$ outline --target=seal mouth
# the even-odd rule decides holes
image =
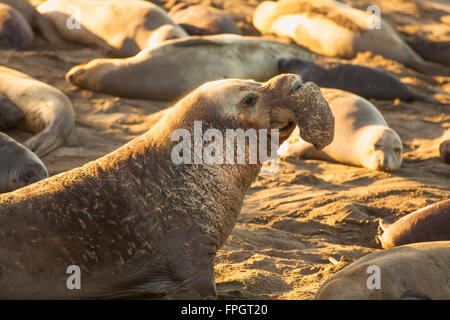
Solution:
[[[290,136],[290,135],[294,130],[296,126],[296,123],[291,121],[287,121],[289,122],[276,122],[271,126],[273,130],[274,129],[278,130],[279,134],[279,138],[283,140]]]

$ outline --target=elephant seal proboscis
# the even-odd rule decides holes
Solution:
[[[254,37],[243,37],[235,35],[220,35],[218,36],[192,36],[186,39],[180,39],[170,40],[153,49],[145,49],[135,56],[127,59],[96,59],[73,68],[67,73],[66,77],[69,81],[82,88],[124,97],[145,99],[166,100],[176,100],[191,90],[206,82],[228,78],[253,79],[257,81],[265,81],[279,74],[278,67],[278,59],[298,57],[305,59],[315,59],[315,55],[300,47]]]
[[[380,227],[383,233],[377,237],[384,249],[396,246],[418,242],[441,241],[450,241],[450,198],[430,205],[413,212],[401,218],[391,225],[386,225],[380,219]]]
[[[46,167],[37,156],[24,146],[5,134],[0,132],[0,194],[3,193],[10,192],[46,178],[48,177],[48,173]]]
[[[6,131],[10,129],[16,125],[19,121],[24,118],[23,112],[9,99],[3,96],[0,96],[0,131]]]
[[[215,295],[214,266],[215,254],[230,234],[242,206],[245,193],[260,171],[262,163],[250,163],[247,159],[242,163],[195,163],[196,154],[210,146],[201,144],[200,149],[182,153],[195,162],[176,164],[171,155],[180,143],[192,143],[191,137],[181,142],[178,136],[180,132],[195,138],[196,123],[201,122],[202,130],[213,129],[224,134],[228,129],[258,130],[279,128],[279,141],[286,139],[296,125],[301,127],[302,136],[311,143],[323,147],[332,141],[334,124],[333,116],[318,87],[311,83],[302,84],[297,75],[281,75],[265,83],[246,80],[223,80],[205,84],[178,102],[152,129],[104,157],[37,183],[33,188],[28,187],[0,196],[0,265],[2,271],[0,281],[0,298],[155,298],[167,295],[190,294],[204,296]],[[66,283],[68,278],[67,267],[74,265],[80,269],[81,290],[68,290]],[[228,156],[239,156],[236,144]],[[245,155],[249,149],[248,138],[245,143]]]
[[[199,35],[230,34],[236,34],[240,35],[241,31],[237,25],[227,14],[220,10],[215,8],[198,5],[191,5],[187,3],[179,3],[171,8],[169,15],[172,19],[191,35]]]
[[[13,49],[20,50],[29,48],[33,45],[34,36],[33,32],[29,24],[19,11],[8,5],[0,3],[0,48],[5,49]]]
[[[0,66],[0,94],[11,100],[24,114],[23,128],[37,134],[34,137],[23,144],[40,157],[55,149],[67,141],[74,126],[74,114],[70,100],[59,90],[51,86],[16,70]]]
[[[332,276],[320,287],[315,296],[319,300],[380,300],[415,299],[450,299],[450,241],[439,241],[435,242],[425,242],[406,245],[376,252],[363,257],[340,270]]]
[[[446,130],[441,138],[439,146],[439,156],[441,160],[445,163],[450,164],[450,128]]]
[[[98,46],[119,57],[128,57],[133,56],[145,48],[149,47],[151,37],[156,30],[162,26],[169,25],[172,30],[167,39],[178,37],[187,37],[188,35],[181,27],[175,24],[167,14],[165,10],[149,2],[134,0],[127,1],[111,0],[100,1],[96,0],[79,0],[75,2],[70,0],[49,0],[39,6],[38,10],[52,21],[64,39],[72,42]]]
[[[335,89],[322,88],[322,92],[326,99],[336,119],[336,130],[335,137],[332,143],[322,150],[318,150],[298,137],[298,133],[294,132],[288,140],[280,148],[280,156],[285,157],[291,156],[306,159],[315,159],[332,161],[345,164],[364,167],[373,170],[391,171],[399,168],[402,162],[403,148],[401,139],[395,131],[389,127],[382,115],[374,105],[365,99],[349,92]]]
[[[268,1],[262,2],[256,9],[253,16],[253,24],[260,32],[289,37],[297,43],[306,47],[315,52],[326,56],[349,59],[354,58],[358,52],[371,51],[386,58],[398,61],[415,70],[426,73],[439,74],[443,73],[442,66],[426,61],[410,48],[390,25],[381,18],[379,28],[375,24],[373,29],[369,29],[369,23],[373,18],[371,14],[354,8],[344,3],[331,0],[317,0],[313,1],[303,0],[281,0],[277,2]]]
[[[49,20],[39,13],[31,3],[27,0],[0,0],[0,2],[8,5],[14,8],[21,13],[33,29],[39,30],[42,35],[50,42],[58,45],[64,43],[53,25]]]

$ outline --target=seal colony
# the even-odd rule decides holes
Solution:
[[[21,124],[23,128],[36,134],[34,137],[24,143],[24,145],[40,157],[55,149],[67,141],[74,126],[74,115],[71,102],[62,92],[53,87],[16,70],[0,66],[0,94],[8,98],[21,110],[24,115],[24,119]]]
[[[335,137],[332,143],[322,150],[318,149],[301,139],[295,131],[280,149],[280,157],[299,157],[305,159],[313,159],[326,160],[346,164],[365,167],[372,170],[390,171],[398,169],[401,165],[402,161],[403,149],[401,140],[397,133],[389,127],[381,114],[375,106],[365,99],[356,95],[341,90],[323,88],[322,92],[329,105],[336,119],[336,130]]]
[[[412,292],[418,292],[415,296],[419,299],[450,299],[450,288],[449,284],[450,274],[450,241],[439,241],[435,242],[426,242],[410,244],[373,253],[365,256],[345,267],[327,280],[316,293],[315,299],[322,300],[362,300],[371,299],[395,300],[401,298],[406,299],[405,295],[410,297]],[[375,269],[368,269],[372,266],[378,266],[380,282],[380,288],[368,288],[369,278]],[[377,285],[376,279],[373,284]]]
[[[149,47],[150,40],[154,32],[163,26],[170,27],[171,33],[164,33],[165,37],[160,37],[160,41],[189,36],[182,28],[173,22],[164,9],[148,2],[133,0],[129,1],[113,0],[77,0],[76,5],[76,10],[74,13],[74,2],[70,0],[49,0],[39,6],[38,10],[52,21],[64,39],[74,42],[101,47],[120,57],[132,57],[145,48]],[[79,22],[79,27],[75,25],[69,29],[67,25],[73,15],[74,23]]]
[[[256,178],[262,163],[250,164],[175,165],[170,158],[175,142],[171,138],[175,129],[185,129],[192,132],[195,121],[202,121],[204,128],[215,128],[219,130],[246,128],[264,129],[279,128],[280,143],[286,139],[297,124],[304,139],[321,148],[332,142],[334,131],[334,118],[318,87],[311,83],[302,84],[299,77],[294,75],[281,75],[265,83],[246,80],[224,80],[205,84],[178,102],[151,130],[104,157],[83,166],[39,182],[32,188],[28,187],[0,196],[0,225],[7,226],[0,231],[0,259],[1,263],[0,296],[6,298],[80,298],[157,297],[178,292],[192,292],[202,296],[215,295],[214,256],[232,230],[242,206],[245,191]],[[66,268],[74,263],[82,269],[83,290],[68,290]]]
[[[5,134],[0,132],[0,194],[13,191],[48,177],[48,172],[45,166],[37,156],[25,147],[10,137]]]

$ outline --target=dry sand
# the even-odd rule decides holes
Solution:
[[[450,167],[438,160],[438,141],[445,129],[450,127],[450,107],[418,102],[409,103],[372,100],[385,117],[390,126],[398,132],[403,141],[405,151],[403,165],[399,170],[389,173],[370,171],[366,169],[319,161],[290,159],[281,162],[278,175],[260,175],[248,192],[242,212],[230,237],[217,255],[215,270],[219,299],[312,299],[320,285],[348,262],[380,249],[375,240],[379,218],[389,222],[431,203],[450,197]],[[127,99],[81,90],[65,81],[65,72],[79,63],[104,56],[100,50],[70,44],[63,48],[51,48],[42,38],[37,37],[35,48],[29,51],[0,51],[0,64],[17,69],[60,89],[71,99],[76,113],[76,126],[69,143],[43,158],[51,175],[77,167],[108,153],[147,130],[146,116],[170,105],[162,102]],[[416,34],[433,40],[450,41],[450,5],[445,1],[381,0],[351,0],[347,3],[362,9],[374,3],[381,7],[382,17],[389,21],[398,31],[412,35]],[[427,76],[405,68],[397,62],[366,52],[359,55],[352,61],[392,72],[416,91],[445,103],[450,103],[450,77]],[[251,13],[261,0],[213,0],[192,2],[212,5],[229,13],[247,35],[259,35],[251,24]],[[22,141],[32,134],[16,131],[8,133]],[[168,9],[178,1],[153,1]],[[329,262],[329,256],[339,260],[343,257],[343,263],[336,265]]]

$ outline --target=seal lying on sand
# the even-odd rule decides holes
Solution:
[[[440,142],[439,149],[440,159],[444,162],[448,164],[450,164],[450,129],[448,129],[443,135]]]
[[[235,35],[221,35],[217,36],[192,37],[167,41],[156,48],[144,50],[134,57],[126,59],[96,59],[72,68],[65,77],[71,82],[82,88],[124,97],[145,99],[166,100],[174,100],[206,82],[227,78],[253,79],[257,81],[265,81],[279,74],[278,67],[278,60],[282,58],[290,58],[299,57],[303,59],[314,59],[315,55],[298,46],[254,37],[242,37]]]
[[[5,131],[15,126],[20,120],[24,118],[23,112],[16,106],[15,106],[13,102],[6,97],[0,96],[0,131]]]
[[[450,41],[434,41],[426,39],[408,36],[406,38],[404,37],[406,43],[416,52],[426,60],[435,62],[443,65],[450,66]]]
[[[34,38],[34,35],[30,25],[22,15],[16,10],[12,7],[8,5],[0,3],[0,48],[7,49],[14,49],[19,50],[26,49],[32,46]]]
[[[404,84],[394,76],[384,71],[360,65],[349,63],[334,61],[307,61],[300,59],[282,59],[279,63],[280,73],[293,73],[301,75],[303,81],[312,81],[321,87],[334,88],[349,91],[368,99],[371,98],[382,100],[391,100],[398,99],[408,102],[415,100],[424,100],[423,97],[417,96]]]
[[[46,168],[42,162],[35,154],[19,143],[5,134],[0,132],[0,193],[10,192],[28,185],[48,177],[48,173]]]
[[[304,46],[317,53],[327,56],[351,59],[355,57],[358,52],[371,51],[390,59],[396,60],[411,68],[425,73],[438,74],[442,73],[442,67],[433,63],[424,60],[407,45],[390,25],[381,19],[380,28],[369,29],[368,23],[372,18],[372,14],[353,8],[347,4],[331,0],[317,0],[313,1],[303,0],[281,0],[278,2],[266,1],[260,4],[256,9],[253,16],[253,25],[262,33],[271,33],[289,37],[299,44]]]
[[[437,241],[411,244],[376,252],[365,256],[340,270],[323,284],[316,293],[315,299],[326,300],[398,299],[410,299],[413,291],[416,299],[450,299],[450,288],[449,284],[450,274],[450,241]],[[378,275],[380,288],[376,288],[377,282],[374,278]]]
[[[0,66],[0,94],[10,99],[23,113],[25,117],[23,125],[23,128],[37,134],[32,138],[23,144],[41,157],[66,142],[74,126],[74,115],[71,102],[62,92],[55,88],[16,70]]]
[[[28,0],[0,0],[0,3],[4,3],[14,8],[21,13],[33,29],[39,30],[44,37],[50,42],[54,44],[59,44],[63,43],[62,39],[61,39],[52,23],[46,18],[39,13],[32,4],[30,4]]]
[[[187,157],[193,164],[175,164],[172,154],[179,143],[179,133],[190,136],[186,140],[190,151],[197,121],[201,121],[201,127],[224,133],[229,129],[268,129],[279,128],[279,141],[286,139],[297,123],[300,127],[304,139],[323,148],[333,139],[334,119],[317,86],[311,83],[302,84],[296,75],[281,75],[265,83],[242,80],[223,80],[203,85],[176,104],[151,130],[104,157],[83,166],[39,182],[32,188],[26,187],[0,197],[0,259],[1,263],[0,298],[104,298],[133,297],[148,298],[179,293],[195,293],[201,296],[215,295],[214,260],[216,252],[230,234],[241,208],[246,190],[256,178],[261,167],[260,163],[251,164],[247,160],[242,164],[195,164],[198,149]],[[81,270],[81,290],[67,290],[68,265],[77,265]],[[236,156],[238,148],[231,148],[231,157]]]
[[[380,219],[380,227],[383,231],[382,235],[377,236],[384,249],[411,243],[433,241],[450,240],[450,199],[435,203],[411,213],[403,217],[391,225],[385,225]]]
[[[356,95],[336,89],[329,89],[323,88],[322,91],[336,119],[336,133],[333,142],[322,150],[318,150],[308,143],[299,138],[296,132],[280,148],[280,155],[284,157],[292,156],[307,159],[315,159],[333,161],[346,164],[365,167],[372,170],[392,171],[398,169],[402,162],[403,149],[401,140],[397,133],[388,126],[382,115],[375,106],[365,99]]]
[[[101,1],[89,0],[79,0],[75,3],[70,0],[49,0],[39,6],[38,10],[51,20],[65,39],[73,42],[96,46],[106,49],[116,56],[123,57],[129,57],[148,47],[153,32],[163,25],[171,25],[172,33],[167,39],[175,37],[187,37],[188,35],[181,27],[175,24],[167,14],[165,10],[149,2],[132,0],[128,1],[112,0]],[[79,22],[79,27],[75,25],[69,29],[70,19],[75,19],[73,23]]]
[[[172,19],[191,35],[203,35],[226,34],[236,34],[240,35],[241,31],[237,25],[227,14],[220,10],[215,8],[196,5],[191,6],[190,4],[184,3],[179,3],[171,8],[169,15]]]

